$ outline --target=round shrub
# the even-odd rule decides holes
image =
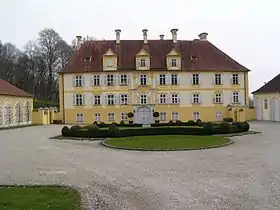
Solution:
[[[117,125],[115,126],[119,125],[115,122],[112,122],[111,125]]]
[[[94,125],[98,125],[98,122],[96,121],[93,122]]]
[[[120,131],[120,130],[117,126],[116,124],[111,124],[108,130],[109,135],[112,136],[118,136],[118,134]]]
[[[197,119],[196,122],[198,123],[202,122],[201,119]]]
[[[70,136],[70,130],[68,126],[64,126],[61,131],[62,136]]]
[[[176,120],[175,123],[177,125],[181,125],[182,123],[182,121],[178,120]]]
[[[126,125],[125,124],[125,123],[122,119],[120,122],[120,126]]]
[[[76,136],[77,131],[81,129],[81,126],[77,125],[74,125],[70,128],[70,132],[72,136]]]
[[[187,123],[188,126],[194,126],[196,124],[193,120],[189,120]]]
[[[169,125],[173,125],[174,123],[171,119],[168,123]]]
[[[241,123],[243,124],[243,130],[244,132],[249,130],[250,128],[250,126],[248,122],[246,121]]]
[[[205,131],[206,134],[210,134],[210,135],[214,133],[214,126],[211,122],[207,122],[203,127]]]
[[[219,133],[224,134],[230,133],[231,129],[231,125],[228,123],[222,123],[221,122],[220,127]]]
[[[153,115],[153,117],[157,118],[158,116],[159,118],[159,112],[154,112]]]
[[[97,137],[98,134],[100,129],[97,125],[93,124],[95,125],[90,125],[87,129],[88,133],[90,137]]]
[[[103,122],[99,122],[98,127],[101,128],[105,127],[106,124]]]
[[[130,112],[127,114],[128,118],[133,118],[134,117],[134,113],[132,112]]]

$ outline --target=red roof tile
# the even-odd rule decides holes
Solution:
[[[261,93],[279,93],[280,91],[280,74],[279,74],[271,80],[260,88],[253,92],[252,93],[252,94]]]
[[[173,44],[172,40],[148,40],[148,44],[144,46],[143,40],[121,40],[119,45],[116,44],[115,40],[108,40],[104,41],[89,41],[83,44],[79,50],[74,55],[65,69],[63,69],[62,73],[76,73],[88,71],[102,71],[103,66],[102,61],[102,57],[110,47],[118,56],[118,70],[135,70],[135,56],[143,47],[151,56],[151,70],[162,70],[166,69],[166,56],[172,49],[176,48],[182,55],[182,70],[208,70],[249,71],[248,69],[231,58],[208,41],[195,40],[191,41],[178,41],[176,45]],[[86,57],[91,57],[91,61],[87,69],[85,68],[85,64],[83,60]],[[191,55],[197,57],[197,60],[191,59]]]
[[[0,79],[0,95],[18,96],[21,97],[34,97],[31,94],[27,93],[24,91],[11,84],[4,80]]]

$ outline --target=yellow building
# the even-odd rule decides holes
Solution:
[[[254,102],[256,110],[256,116],[257,120],[279,121],[280,121],[280,74],[279,74],[263,86],[257,90],[252,93],[254,96]]]
[[[114,122],[127,121],[127,113],[134,112],[134,122],[148,124],[154,122],[153,112],[160,112],[160,122],[167,122],[171,120],[179,120],[183,121],[200,119],[204,121],[220,121],[226,117],[231,117],[238,121],[246,120],[249,102],[248,83],[248,74],[249,70],[235,61],[212,44],[207,39],[207,33],[199,33],[199,38],[191,41],[177,40],[178,29],[171,29],[172,39],[168,40],[161,34],[159,40],[148,40],[147,30],[143,29],[143,40],[120,40],[120,30],[116,29],[116,40],[96,41],[87,41],[81,45],[81,37],[77,36],[77,47],[76,52],[65,69],[59,74],[60,88],[60,111],[61,117],[65,123],[83,123],[88,124],[95,121]]]
[[[8,127],[31,124],[32,119],[33,100],[31,95],[16,87],[3,80],[0,79],[0,128],[3,127]]]

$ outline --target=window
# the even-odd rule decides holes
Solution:
[[[199,85],[199,74],[193,74],[192,77],[192,84],[195,85]]]
[[[200,102],[200,95],[197,93],[195,93],[194,92],[193,97],[192,103],[195,104],[199,104]]]
[[[121,113],[121,120],[127,120],[128,118],[127,113]]]
[[[107,85],[110,86],[114,86],[114,75],[107,75]]]
[[[166,85],[166,75],[164,74],[160,74],[159,77],[159,84],[162,85]]]
[[[266,98],[264,101],[264,109],[268,109],[268,100]]]
[[[214,84],[217,85],[221,85],[221,74],[215,74],[215,80]]]
[[[160,104],[166,104],[167,103],[166,96],[165,94],[160,94],[159,101]]]
[[[179,119],[179,113],[177,112],[172,112],[172,121],[180,120]]]
[[[166,113],[164,112],[160,112],[160,114],[159,118],[161,118],[158,120],[162,121],[166,121]]]
[[[220,112],[216,112],[215,116],[216,114],[216,120],[218,121],[222,121],[223,117],[222,119],[222,113]]]
[[[239,103],[239,92],[233,92],[233,103],[235,104]]]
[[[76,118],[76,122],[83,122],[83,113],[77,113]]]
[[[238,74],[233,74],[232,77],[233,75],[232,82],[233,85],[238,85],[239,83],[239,78]]]
[[[176,74],[171,74],[171,85],[178,85],[178,75]]]
[[[216,93],[214,96],[214,102],[215,104],[219,104],[222,103],[222,94],[220,93]]]
[[[78,106],[82,106],[84,104],[83,95],[81,94],[76,94],[75,96],[75,100],[74,105]]]
[[[75,76],[74,79],[74,86],[77,87],[82,87],[83,85],[83,77],[81,76]]]
[[[113,67],[113,58],[108,58],[107,63],[107,67]]]
[[[114,121],[114,115],[115,117],[114,113],[108,113],[108,121]]]
[[[171,59],[171,65],[172,67],[176,67],[177,65],[176,59]]]
[[[145,94],[141,94],[140,97],[140,104],[147,104],[147,96]]]
[[[95,113],[94,115],[94,119],[96,122],[100,122],[101,120],[101,114],[99,113]]]
[[[100,95],[96,95],[95,97],[94,95],[94,105],[101,105],[101,96]]]
[[[145,59],[141,59],[140,62],[140,67],[145,67],[146,65],[146,60]]]
[[[193,112],[193,120],[196,120],[200,119],[200,115],[199,112]]]
[[[120,85],[124,86],[127,85],[128,85],[128,80],[127,75],[121,75],[120,80]]]
[[[180,98],[179,100],[179,95],[177,94],[172,94],[171,97],[171,103],[174,104],[179,104],[180,102],[179,103]]]
[[[147,79],[146,75],[140,75],[140,84],[142,85],[146,85],[147,83]]]
[[[110,105],[114,105],[114,95],[113,94],[109,94],[108,96],[107,94],[107,104]]]
[[[93,86],[100,86],[100,76],[98,75],[94,75],[93,78]]]
[[[120,97],[120,104],[125,105],[129,104],[128,103],[128,95],[126,94],[121,94]]]

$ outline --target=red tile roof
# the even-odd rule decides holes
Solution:
[[[27,93],[24,91],[11,84],[4,80],[0,79],[0,95],[18,96],[21,97],[34,97],[31,94]]]
[[[62,73],[76,73],[88,71],[90,72],[95,71],[102,71],[103,66],[102,61],[102,57],[106,52],[109,49],[113,50],[118,56],[118,70],[135,70],[135,56],[143,47],[151,56],[151,70],[162,70],[166,69],[166,56],[172,49],[176,48],[182,55],[182,70],[212,70],[235,71],[249,71],[247,68],[238,63],[208,41],[195,40],[191,41],[178,41],[176,45],[174,45],[172,40],[148,40],[148,44],[144,45],[143,40],[121,40],[119,46],[115,40],[107,40],[105,41],[89,41],[83,44],[79,50],[74,55],[65,69],[62,70]],[[91,61],[87,69],[85,67],[85,62],[82,60],[87,57],[91,57]],[[197,57],[197,60],[191,59],[191,55]]]
[[[252,94],[261,93],[279,93],[280,91],[280,74],[279,74],[271,80],[260,88],[253,92],[252,93]]]

